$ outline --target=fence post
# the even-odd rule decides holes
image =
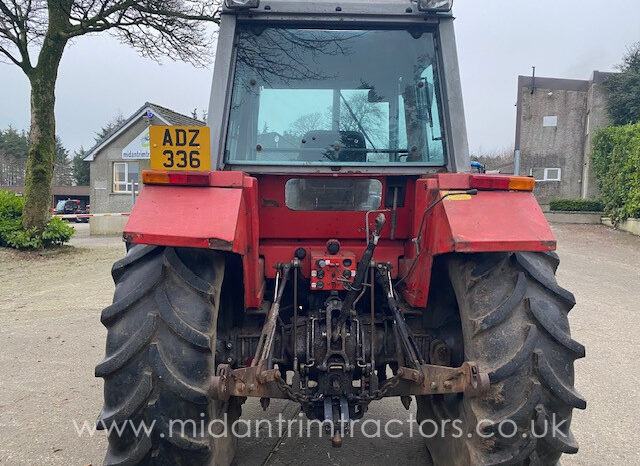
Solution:
[[[135,204],[136,200],[136,189],[138,185],[136,182],[132,182],[132,209]]]

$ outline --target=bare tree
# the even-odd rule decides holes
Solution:
[[[98,143],[102,142],[103,140],[118,128],[125,122],[124,116],[120,112],[115,116],[97,131],[94,138],[95,142]]]
[[[71,186],[73,181],[73,176],[72,171],[71,160],[69,157],[69,151],[64,146],[60,137],[56,137],[55,142],[53,180],[54,186]]]
[[[251,31],[239,31],[239,46],[237,50],[237,61],[241,65],[237,72],[259,77],[262,82],[267,85],[274,83],[288,83],[292,81],[329,79],[335,77],[336,73],[318,67],[317,63],[309,62],[308,57],[337,56],[348,54],[349,50],[348,43],[354,36],[336,34],[328,39],[320,32],[309,30],[302,34],[296,31],[274,28],[257,34]]]
[[[69,41],[86,34],[108,31],[125,43],[138,49],[142,55],[157,60],[166,57],[198,64],[206,63],[210,55],[211,37],[204,22],[219,23],[221,8],[218,0],[0,0],[0,57],[23,70],[31,84],[31,111],[30,140],[25,183],[25,204],[22,221],[25,228],[43,228],[47,220],[55,156],[55,86],[60,62]],[[34,62],[31,53],[38,54]]]
[[[480,148],[473,154],[471,156],[472,161],[477,161],[484,164],[487,170],[491,171],[496,170],[501,171],[501,173],[512,173],[514,169],[514,150],[512,146],[508,146],[500,148],[496,148],[487,151]]]
[[[24,131],[19,132],[10,126],[5,130],[0,130],[0,186],[18,186],[23,185],[24,175],[28,150],[28,137]]]
[[[328,113],[325,115],[319,112],[314,112],[312,113],[302,115],[296,119],[285,133],[297,139],[301,139],[310,131],[318,130],[330,125],[330,114]]]
[[[362,132],[366,139],[373,145],[384,146],[388,144],[388,132],[384,131],[385,116],[378,104],[369,102],[366,93],[357,93],[341,101],[340,122],[341,129],[347,131],[357,131]]]

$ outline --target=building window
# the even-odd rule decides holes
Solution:
[[[558,125],[558,117],[556,116],[546,116],[544,117],[543,118],[543,127],[557,127]]]
[[[113,193],[131,193],[133,189],[134,184],[137,184],[139,179],[139,166],[137,162],[117,162],[113,164]]]
[[[561,168],[534,168],[530,170],[530,176],[534,177],[535,181],[561,181]]]

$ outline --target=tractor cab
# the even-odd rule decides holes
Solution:
[[[468,155],[451,12],[444,1],[422,1],[418,3],[402,0],[369,3],[347,0],[338,6],[325,2],[296,2],[275,0],[270,2],[227,2],[222,17],[210,111],[212,142],[218,168],[256,173],[280,171],[307,173],[337,173],[349,171],[364,173],[418,173],[466,170]]]

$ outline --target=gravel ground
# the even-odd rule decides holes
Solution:
[[[104,434],[78,436],[74,423],[93,422],[100,411],[102,383],[93,377],[94,366],[103,356],[105,332],[99,321],[99,310],[110,303],[113,289],[109,273],[111,264],[125,253],[119,238],[89,238],[86,225],[78,225],[79,232],[72,245],[56,254],[39,255],[0,249],[0,450],[0,464],[49,464],[72,465],[101,464],[106,445]],[[556,226],[561,264],[558,274],[560,283],[576,294],[578,304],[570,315],[573,337],[587,346],[587,358],[576,362],[577,389],[588,399],[588,410],[574,414],[573,430],[581,446],[580,453],[563,458],[563,465],[640,464],[640,450],[637,431],[639,401],[640,317],[640,238],[598,226]],[[237,464],[300,464],[302,451],[307,465],[312,457],[315,464],[353,464],[364,463],[413,465],[424,464],[425,450],[420,440],[405,438],[375,440],[358,436],[346,440],[342,449],[334,450],[327,439],[241,439]],[[397,399],[374,404],[366,417],[373,419],[407,419],[407,414]],[[280,413],[289,418],[297,415],[297,407],[290,402],[274,402],[265,415],[272,419]],[[263,415],[257,403],[247,403],[245,410],[246,419],[258,419]]]

